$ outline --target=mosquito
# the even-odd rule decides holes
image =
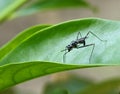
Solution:
[[[89,62],[90,63],[93,52],[94,48],[95,48],[95,44],[94,43],[88,44],[86,44],[86,39],[87,39],[89,34],[91,34],[97,38],[101,41],[106,42],[106,40],[103,40],[97,36],[97,35],[90,31],[84,36],[83,38],[81,34],[79,31],[76,38],[77,39],[73,41],[68,45],[67,45],[65,49],[60,52],[66,51],[65,52],[63,55],[63,62],[67,61],[66,60],[66,54],[72,50],[74,48],[78,49],[80,48],[89,47],[87,46],[92,46],[91,55],[90,53]],[[80,35],[81,38],[79,38]],[[82,46],[79,45],[82,44]]]

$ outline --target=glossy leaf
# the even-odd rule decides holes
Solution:
[[[35,13],[39,11],[42,11],[54,9],[69,8],[73,7],[71,8],[80,7],[89,8],[93,10],[96,8],[94,7],[87,2],[88,1],[82,0],[38,0],[30,4],[16,13],[16,16],[20,16],[27,15]]]
[[[17,84],[31,79],[42,76],[53,73],[61,71],[69,70],[78,68],[82,67],[80,68],[84,68],[86,66],[82,66],[68,65],[60,64],[48,62],[32,61],[34,62],[22,62],[21,64],[19,63],[14,64],[4,65],[0,67],[0,90],[4,89]]]
[[[0,50],[0,62],[1,67],[0,68],[0,89],[2,89],[16,84],[33,78],[61,71],[74,69],[83,68],[84,68],[107,65],[119,65],[120,61],[119,54],[120,54],[119,49],[120,47],[118,43],[119,43],[120,39],[119,34],[120,26],[120,22],[102,19],[92,18],[88,18],[90,19],[82,19],[74,20],[54,25],[50,26],[47,26],[39,29],[39,26],[28,29],[29,31],[25,31],[11,42],[10,42]],[[63,60],[63,54],[65,53],[60,50],[64,50],[66,45],[70,44],[71,41],[76,39],[78,32],[81,32],[82,36],[86,35],[88,31],[92,32],[102,39],[107,41],[107,43],[101,41],[91,34],[90,34],[86,40],[86,44],[96,43],[95,44],[95,48],[92,55],[91,61],[89,63],[89,58],[91,53],[92,47],[87,47],[78,49],[74,49],[66,55],[66,62],[62,62]],[[26,32],[28,33],[24,38],[24,35]],[[35,29],[33,33],[32,31]],[[21,38],[19,37],[22,36]]]
[[[12,40],[9,42],[4,46],[0,49],[0,54],[1,52],[0,57],[1,60],[5,55],[8,55],[6,54],[10,52],[21,43],[25,41],[27,39],[33,34],[40,30],[50,26],[52,25],[38,25],[40,26],[35,26],[28,29],[24,31],[18,35]]]
[[[1,23],[9,19],[17,17],[22,16],[33,14],[38,12],[41,11],[56,9],[66,8],[77,7],[81,7],[88,8],[94,11],[96,8],[94,7],[84,0],[5,0],[7,1],[3,0],[0,0],[0,12],[1,10],[0,17],[0,23]]]

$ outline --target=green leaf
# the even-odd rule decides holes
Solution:
[[[0,50],[0,62],[1,67],[0,68],[0,89],[6,88],[8,87],[27,80],[37,77],[61,71],[74,69],[83,68],[84,68],[107,65],[115,65],[119,64],[120,59],[119,56],[119,50],[120,46],[119,45],[120,39],[119,34],[120,26],[120,22],[102,19],[93,18],[89,18],[87,19],[73,20],[55,25],[49,26],[42,28],[38,26],[36,28],[34,27],[24,31],[20,36],[16,37],[13,41],[9,43]],[[104,40],[107,40],[107,44],[99,40],[95,37],[93,35],[89,35],[89,36],[86,40],[86,44],[95,43],[95,48],[90,62],[89,63],[89,58],[91,53],[92,47],[87,47],[78,49],[74,49],[66,55],[66,62],[63,63],[63,54],[65,53],[60,50],[64,50],[66,45],[70,44],[71,41],[76,39],[78,32],[81,32],[82,36],[86,35],[88,31],[92,31],[94,33],[99,37]],[[29,35],[29,32],[33,32],[31,33]],[[23,36],[26,35],[25,37]]]
[[[34,61],[32,62],[25,62],[13,64],[4,65],[0,67],[0,90],[4,89],[17,84],[28,80],[42,76],[53,73],[61,71],[69,70],[78,68],[82,67],[80,68],[84,68],[86,66],[82,66],[68,65],[60,64],[48,62],[39,61],[37,62],[38,61]]]
[[[9,15],[10,17],[12,13],[13,13],[27,1],[28,0],[0,0],[0,13],[1,11],[0,16],[0,23],[1,23],[9,18]]]
[[[94,11],[95,9],[96,11],[96,7],[95,7],[91,5],[87,2],[84,0],[5,0],[7,1],[3,0],[0,0],[0,12],[1,10],[0,17],[0,23],[1,23],[9,19],[17,17],[22,16],[33,14],[38,12],[41,11],[56,9],[67,8],[77,7],[81,7],[88,8]],[[23,6],[24,4],[24,8]]]
[[[87,2],[88,1],[82,0],[37,0],[33,2],[29,4],[27,4],[29,5],[23,8],[14,15],[15,16],[23,16],[28,15],[39,12],[40,11],[42,11],[54,9],[60,9],[63,8],[61,9],[66,8],[73,8],[77,7],[78,8],[82,7],[92,9],[90,10],[94,10],[96,8],[94,7]]]
[[[4,56],[5,58],[5,54],[6,55],[9,53],[20,44],[30,37],[32,37],[30,36],[40,30],[50,26],[52,25],[38,25],[40,26],[35,26],[23,31],[23,32],[18,35],[8,43],[0,49],[0,58],[1,60]]]

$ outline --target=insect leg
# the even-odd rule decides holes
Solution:
[[[60,51],[62,52],[68,50],[66,49],[62,50]]]
[[[93,46],[89,59],[89,61],[90,63],[93,52],[95,45],[96,44],[89,44],[87,45],[78,47],[78,48],[82,48],[90,46]]]
[[[85,38],[86,37],[90,34],[88,33],[90,33],[101,41],[106,42],[107,42],[107,40],[103,40],[97,36],[97,35],[90,31],[86,34]]]
[[[66,59],[66,54],[69,52],[65,52],[63,56],[63,63],[65,63]]]
[[[82,37],[81,33],[79,32],[78,32],[76,40],[78,40],[79,35]]]
[[[91,56],[92,58],[93,51],[95,47],[95,44],[91,44],[87,46],[93,46],[89,59],[89,63],[91,60]]]

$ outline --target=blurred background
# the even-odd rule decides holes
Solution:
[[[40,24],[55,24],[61,22],[70,20],[75,19],[90,17],[96,17],[108,19],[115,20],[120,20],[120,0],[85,0],[87,1],[94,6],[97,7],[98,12],[94,12],[90,9],[86,8],[73,8],[63,9],[48,11],[43,12],[43,11],[33,15],[22,17],[11,20],[8,21],[0,25],[0,45],[1,46],[7,42],[20,32],[25,29],[32,26]],[[102,81],[106,79],[110,79],[110,78],[119,76],[120,75],[119,70],[120,72],[120,67],[103,67],[101,68],[93,68],[81,69],[58,73],[59,74],[54,74],[39,78],[26,82],[25,82],[13,87],[15,94],[43,94],[43,92],[45,85],[49,82],[53,81],[54,77],[56,76],[70,74],[75,74],[79,76],[80,77],[84,77],[93,80],[94,82],[98,82]],[[14,94],[12,93],[11,93],[9,94]]]

